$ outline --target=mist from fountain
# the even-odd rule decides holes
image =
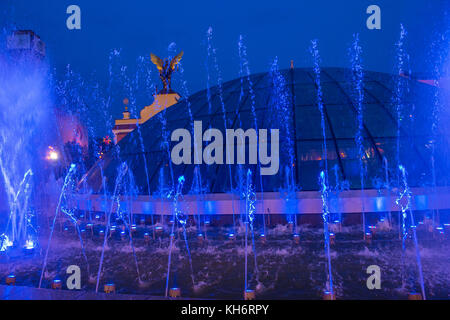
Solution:
[[[37,219],[34,210],[40,208],[41,182],[45,177],[39,169],[43,164],[41,150],[50,143],[48,126],[54,116],[51,106],[52,99],[50,83],[50,76],[46,63],[37,59],[31,54],[24,54],[20,57],[14,57],[7,52],[0,52],[0,173],[4,186],[8,215],[5,217],[7,221],[0,220],[7,227],[1,231],[16,247],[22,248],[31,237],[37,237],[33,232]],[[33,148],[28,147],[33,144]]]

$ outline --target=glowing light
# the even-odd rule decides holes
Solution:
[[[26,240],[25,247],[24,245],[25,249],[30,250],[35,248],[35,244],[33,240]]]
[[[13,246],[13,244],[9,239],[7,235],[4,234],[0,236],[0,244],[1,244],[0,248],[0,252],[6,251],[8,248]]]
[[[59,155],[57,151],[51,146],[49,146],[48,149],[46,157],[47,160],[52,161],[57,161],[59,159]]]

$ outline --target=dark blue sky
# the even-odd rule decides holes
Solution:
[[[237,41],[240,34],[245,36],[251,71],[256,72],[267,71],[274,57],[278,56],[281,68],[288,67],[292,58],[297,66],[312,66],[308,49],[311,39],[318,38],[324,66],[349,66],[347,51],[353,33],[359,32],[364,52],[364,66],[370,70],[392,72],[394,68],[395,49],[393,44],[397,41],[399,34],[399,24],[403,22],[409,33],[409,47],[413,71],[428,71],[426,60],[434,33],[440,26],[444,11],[449,8],[449,0],[378,0],[248,1],[240,0],[214,1],[166,1],[56,0],[0,0],[0,24],[14,23],[20,29],[33,29],[46,43],[50,63],[60,71],[69,63],[86,78],[96,69],[100,83],[106,81],[109,51],[114,48],[122,48],[124,62],[132,66],[139,55],[148,55],[151,51],[162,56],[166,54],[168,45],[173,42],[186,52],[183,60],[186,77],[191,93],[206,87],[205,62],[206,51],[205,34],[210,25],[214,30],[214,41],[218,51],[218,57],[224,80],[229,80],[237,77],[239,68]],[[66,8],[72,4],[80,5],[82,14],[82,30],[72,32],[66,28]],[[382,30],[367,30],[366,25],[366,8],[373,3],[381,7]]]

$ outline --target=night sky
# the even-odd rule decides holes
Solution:
[[[400,23],[404,24],[409,34],[408,49],[411,56],[411,67],[414,72],[427,72],[431,69],[427,60],[432,41],[444,26],[443,21],[444,11],[450,7],[450,0],[363,0],[327,1],[323,0],[307,1],[238,1],[234,0],[220,1],[139,1],[135,0],[121,1],[99,0],[0,0],[0,25],[22,29],[32,29],[45,41],[50,65],[61,71],[68,63],[84,77],[89,77],[95,70],[99,83],[107,82],[108,54],[113,48],[122,48],[124,63],[133,65],[138,56],[147,56],[152,52],[165,57],[169,43],[176,42],[177,48],[185,50],[183,65],[187,82],[191,93],[206,88],[205,58],[206,54],[206,30],[211,26],[214,30],[214,44],[218,51],[218,59],[225,81],[238,77],[239,65],[237,42],[240,34],[244,35],[252,73],[267,71],[274,57],[278,56],[281,68],[288,68],[292,58],[296,67],[312,66],[308,48],[312,39],[319,39],[323,66],[349,67],[348,50],[353,33],[360,33],[365,69],[392,73],[394,69],[395,49],[394,44],[399,36]],[[382,30],[367,30],[366,25],[366,8],[374,3],[381,8]],[[81,9],[81,30],[68,30],[66,26],[66,7],[76,3]]]

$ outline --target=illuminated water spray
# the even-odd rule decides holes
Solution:
[[[250,98],[251,100],[251,112],[253,116],[255,129],[256,132],[259,132],[258,129],[256,110],[256,96],[254,90],[254,85],[252,79],[251,81],[249,64],[247,56],[247,49],[244,43],[242,34],[240,35],[238,45],[240,61],[245,76],[248,84]],[[262,208],[263,228],[263,232],[265,235],[266,224],[265,220],[264,197],[264,192],[262,176],[260,173],[259,176],[260,192]],[[258,161],[258,172],[261,172],[261,168],[260,161]]]
[[[32,226],[31,224],[29,208],[28,207],[31,188],[30,185],[33,174],[30,168],[25,174],[18,187],[17,193],[12,187],[11,182],[7,179],[8,175],[4,174],[6,187],[10,189],[8,193],[10,197],[10,212],[5,231],[2,238],[3,240],[0,251],[4,251],[4,249],[15,243],[22,245],[28,240],[28,228]],[[3,172],[4,168],[0,160],[0,167]]]
[[[125,175],[128,169],[127,163],[123,162],[117,169],[117,174],[113,194],[111,200],[111,204],[106,216],[106,226],[104,234],[103,244],[102,249],[97,277],[96,288],[96,293],[98,291],[103,264],[105,248],[106,248],[111,222],[111,218],[115,202],[116,197],[118,197],[118,191]]]
[[[385,188],[387,192],[388,213],[389,226],[392,227],[392,217],[390,204],[391,202],[391,189],[389,175],[389,168],[388,161],[386,157],[383,157],[383,165],[385,172]]]
[[[137,191],[135,187],[134,178],[131,170],[127,166],[124,176],[123,175],[122,180],[118,185],[117,196],[111,200],[116,202],[116,221],[119,223],[123,223],[125,230],[128,230],[129,242],[132,252],[134,259],[136,269],[139,283],[142,283],[138,262],[133,241],[132,228],[133,221],[132,216],[133,200],[137,195]],[[121,199],[119,195],[125,196],[128,199],[126,208],[122,208]]]
[[[272,82],[272,92],[270,100],[270,104],[273,111],[274,122],[278,125],[281,125],[281,133],[284,138],[281,147],[281,154],[286,156],[281,159],[284,163],[285,172],[284,185],[280,191],[281,191],[285,198],[287,209],[287,217],[288,223],[293,224],[293,233],[296,234],[297,221],[296,196],[296,191],[298,191],[295,181],[295,152],[293,135],[293,116],[291,110],[291,104],[285,78],[280,72],[278,66],[278,58],[275,58],[272,64],[270,73]]]
[[[192,110],[191,103],[189,99],[190,94],[188,89],[187,82],[184,78],[184,70],[181,62],[178,64],[179,68],[179,73],[182,78],[181,84],[185,98],[185,102],[187,107],[191,128],[191,135],[194,136],[194,116]],[[196,175],[195,179],[197,179],[199,186],[199,191],[203,194],[204,191],[208,191],[203,187],[203,182],[202,178],[201,169],[198,163],[201,163],[202,155],[200,151],[201,147],[198,146],[198,142],[202,143],[202,140],[198,141],[194,137],[194,151],[195,151],[194,155],[195,171],[194,171]],[[184,182],[184,176],[183,178],[183,184]],[[177,182],[180,184],[180,181]]]
[[[248,290],[248,263],[247,259],[248,253],[248,232],[250,228],[252,243],[252,247],[254,255],[254,272],[257,272],[257,260],[255,244],[254,237],[254,228],[253,223],[255,218],[255,214],[256,208],[255,209],[256,195],[252,182],[252,173],[250,169],[247,172],[246,182],[245,205],[246,210],[245,225],[245,290]]]
[[[292,225],[292,231],[294,235],[297,234],[297,203],[296,194],[297,190],[292,173],[292,169],[285,165],[285,171],[284,187],[280,188],[280,192],[283,198],[285,199],[287,219],[288,223]]]
[[[0,173],[6,197],[8,210],[3,220],[7,223],[1,226],[0,237],[4,239],[2,247],[8,242],[12,242],[18,247],[23,247],[32,235],[31,230],[36,227],[32,225],[33,209],[37,204],[34,200],[40,197],[36,194],[43,191],[39,187],[40,180],[35,179],[42,164],[38,153],[49,145],[47,132],[52,132],[48,125],[52,118],[53,113],[51,109],[52,104],[50,92],[49,79],[50,74],[44,62],[38,64],[34,56],[24,53],[19,59],[12,59],[6,54],[0,53]],[[44,207],[40,212],[46,212]]]
[[[366,234],[365,200],[365,175],[366,169],[364,159],[365,155],[363,134],[364,128],[363,120],[364,114],[363,106],[364,94],[363,82],[364,76],[361,56],[362,52],[362,49],[359,43],[359,35],[355,33],[350,51],[352,75],[353,91],[353,99],[356,105],[357,119],[357,131],[355,135],[355,141],[357,146],[360,171],[361,197],[362,211],[362,218],[363,236],[365,240]]]
[[[73,163],[69,169],[68,173],[66,174],[59,198],[58,204],[56,208],[55,213],[52,224],[49,237],[45,254],[39,282],[39,288],[41,287],[44,274],[45,270],[46,270],[47,264],[48,255],[52,238],[54,230],[56,224],[56,220],[60,210],[62,201],[65,195],[66,189],[69,185],[71,182],[76,171],[76,167]]]
[[[168,197],[173,199],[173,223],[171,229],[169,249],[168,260],[168,264],[166,277],[165,296],[167,298],[169,287],[169,283],[171,264],[172,251],[173,247],[173,242],[175,237],[174,230],[177,223],[181,224],[183,228],[183,233],[191,270],[191,276],[193,287],[194,285],[194,277],[193,272],[192,261],[188,244],[187,240],[186,231],[185,227],[187,222],[188,216],[183,213],[179,208],[179,201],[182,196],[182,192],[185,181],[184,175],[178,178],[178,182],[176,190],[174,194],[170,194]]]
[[[223,81],[219,66],[217,59],[216,48],[213,47],[212,41],[213,31],[211,26],[207,31],[208,53],[208,57],[212,58],[214,69],[217,75],[217,81],[218,95],[220,102],[224,127],[225,132],[228,129],[224,99],[223,94]],[[228,164],[228,170],[230,186],[233,220],[233,228],[235,228],[235,212],[233,192],[233,181],[232,177],[231,164]],[[209,81],[210,77],[209,72],[208,68],[208,96],[209,110],[211,115],[211,95],[209,91]],[[226,148],[227,155],[227,159],[230,158],[229,152],[230,152],[229,148]],[[232,231],[235,232],[235,230]]]
[[[86,264],[87,270],[88,275],[90,276],[90,267],[88,259],[86,254],[85,245],[82,238],[82,234],[79,225],[79,221],[76,216],[76,203],[77,199],[75,197],[77,184],[75,179],[69,179],[64,192],[62,193],[61,210],[69,220],[71,222],[72,222],[78,235],[82,251],[83,256]]]
[[[404,260],[406,248],[406,241],[408,233],[408,226],[411,231],[415,249],[417,267],[418,269],[419,282],[421,289],[423,299],[426,300],[422,266],[416,231],[416,226],[412,209],[412,202],[411,204],[412,193],[409,188],[407,180],[407,174],[405,169],[403,165],[399,165],[399,172],[401,173],[402,183],[398,198],[396,200],[396,204],[400,206],[401,211],[402,231],[402,256]],[[407,218],[409,213],[409,225],[408,223]]]
[[[195,200],[196,198],[196,203],[197,217],[196,219],[198,236],[201,236],[201,217],[200,210],[204,199],[203,195],[205,190],[204,189],[202,185],[200,172],[198,167],[194,167],[193,177],[193,181],[191,191],[192,194],[196,195]],[[206,227],[205,229],[205,236],[206,234]]]
[[[132,113],[136,119],[137,118],[136,101],[135,95],[133,91],[133,88],[129,79],[126,73],[126,67],[122,66],[121,70],[124,86],[129,98],[125,100],[126,104],[130,103]],[[142,159],[144,166],[145,175],[147,184],[147,191],[149,199],[151,199],[150,180],[148,170],[147,160],[144,143],[140,126],[139,121],[136,121],[136,128],[138,135],[140,148],[141,148]],[[134,89],[139,82],[139,72],[137,72],[134,81]],[[140,58],[139,63],[138,70],[142,69],[144,65],[142,65],[144,61]],[[153,227],[154,221],[153,212],[149,215],[151,216],[151,223]],[[153,238],[155,238],[155,228],[153,228]]]
[[[396,44],[396,70],[397,75],[395,83],[394,82],[393,103],[396,108],[397,127],[396,148],[396,164],[397,169],[400,168],[401,162],[401,147],[400,143],[402,128],[403,128],[405,101],[405,96],[409,93],[408,79],[401,75],[409,75],[410,71],[408,68],[409,56],[405,49],[405,45],[407,32],[402,23],[400,26],[400,36],[398,41]],[[397,172],[397,179],[398,185],[400,185],[401,179],[401,173],[399,169]]]
[[[318,40],[312,40],[310,49],[313,59],[314,66],[313,66],[315,78],[314,79],[315,89],[316,87],[317,104],[321,117],[321,125],[323,142],[322,149],[322,159],[324,163],[324,176],[325,182],[328,186],[328,161],[327,157],[328,153],[327,148],[327,143],[325,119],[325,113],[323,99],[323,95],[321,83],[321,70],[320,66],[321,60],[318,47]]]
[[[327,270],[328,280],[326,286],[326,288],[331,295],[334,295],[333,286],[333,281],[331,265],[330,246],[329,221],[330,217],[330,213],[328,203],[329,189],[326,180],[326,175],[324,171],[320,171],[319,180],[321,189],[322,211],[322,216],[324,228],[325,252],[327,259],[327,266],[326,264]]]

